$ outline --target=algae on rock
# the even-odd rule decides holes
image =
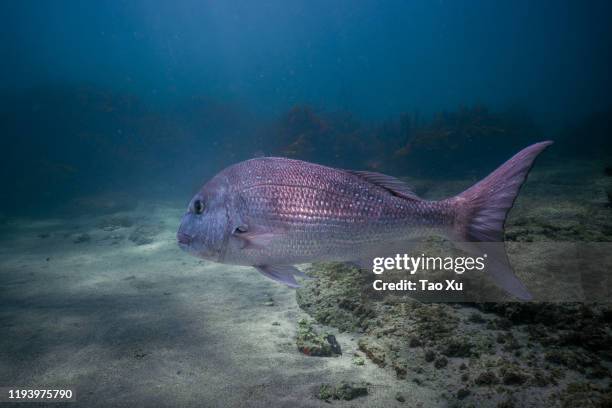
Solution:
[[[316,394],[317,398],[326,401],[333,400],[351,400],[358,397],[368,395],[367,384],[361,383],[341,383],[337,385],[323,384],[319,387],[318,394]]]
[[[299,351],[306,355],[320,357],[328,357],[342,355],[340,346],[332,334],[325,333],[319,334],[313,327],[311,322],[306,319],[302,319],[298,322],[298,326],[296,340],[296,344]]]

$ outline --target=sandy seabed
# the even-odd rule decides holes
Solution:
[[[392,369],[380,368],[366,357],[362,366],[353,362],[361,334],[324,328],[335,335],[344,353],[338,357],[311,357],[297,351],[296,332],[300,318],[312,318],[297,306],[295,291],[265,278],[252,268],[221,265],[194,258],[177,248],[175,235],[185,202],[150,202],[125,211],[52,220],[0,218],[0,386],[75,389],[77,402],[59,403],[53,406],[108,407],[112,406],[141,407],[329,406],[317,397],[321,384],[368,383],[368,394],[348,401],[332,400],[334,406],[407,406],[412,407],[449,406],[448,390],[398,378]],[[589,162],[535,170],[510,215],[505,237],[516,243],[542,240],[611,242],[612,220],[605,193],[610,187],[610,179],[601,173],[602,164]],[[410,182],[432,199],[454,195],[477,180],[436,183],[415,179]],[[518,265],[533,263],[534,255],[511,254]],[[443,370],[438,375],[452,380],[454,374]],[[528,283],[535,292],[541,289],[536,280]],[[570,379],[578,375],[562,367]],[[396,399],[398,391],[406,398],[404,403]],[[34,404],[20,403],[12,405],[22,407]],[[587,378],[587,386],[597,383]]]
[[[175,234],[183,205],[168,205],[110,215],[38,221],[22,219],[6,222],[0,243],[0,385],[23,388],[63,387],[75,389],[77,402],[57,404],[71,407],[146,406],[328,406],[315,396],[321,383],[369,382],[369,395],[349,401],[334,401],[336,406],[375,406],[402,405],[392,397],[399,391],[408,396],[412,406],[434,406],[443,404],[433,391],[395,378],[391,372],[379,368],[367,359],[362,367],[352,363],[353,352],[357,350],[357,338],[351,334],[334,332],[343,349],[343,356],[330,358],[306,356],[297,350],[295,340],[296,322],[307,315],[297,306],[294,291],[264,278],[252,268],[221,265],[196,259],[181,251],[176,245]]]

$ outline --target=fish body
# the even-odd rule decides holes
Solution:
[[[417,196],[403,181],[380,173],[344,170],[292,159],[272,157],[255,158],[230,166],[213,177],[192,199],[177,234],[179,246],[197,256],[221,263],[253,266],[268,277],[294,287],[298,285],[293,276],[302,274],[291,265],[321,261],[346,261],[361,264],[373,257],[397,252],[423,237],[438,235],[462,242],[497,242],[503,240],[503,225],[506,216],[535,158],[550,142],[542,142],[524,149],[486,178],[457,196],[437,201],[425,200]],[[527,299],[531,296],[509,267],[502,265],[499,277],[493,279],[502,287],[520,298]]]

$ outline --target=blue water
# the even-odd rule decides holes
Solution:
[[[270,0],[0,0],[0,402],[4,387],[75,388],[78,407],[183,407],[482,406],[486,407],[609,406],[612,396],[612,325],[610,244],[612,233],[612,0]],[[314,278],[296,292],[263,276],[254,267],[217,264],[191,256],[177,246],[177,229],[189,202],[205,182],[228,165],[257,156],[284,156],[346,169],[375,171],[399,177],[425,200],[452,197],[474,184],[526,145],[545,140],[555,141],[537,160],[504,225],[510,265],[538,301],[587,299],[599,303],[396,303],[393,298],[369,296],[362,273],[335,265],[297,266]],[[462,210],[456,224],[471,232],[464,237],[497,236],[502,204],[508,206],[508,186],[521,181],[515,176],[490,188],[492,207],[478,208],[469,225]],[[351,382],[367,383],[368,395],[351,400],[323,402],[322,391]],[[321,357],[301,340],[331,341],[328,331],[344,354],[340,357]],[[307,329],[316,320],[316,333]]]
[[[608,1],[358,1],[178,1],[55,2],[26,1],[2,3],[0,84],[2,212],[35,214],[54,211],[65,202],[82,194],[113,190],[139,194],[187,196],[206,179],[230,163],[258,155],[285,155],[342,167],[368,168],[395,174],[482,175],[525,143],[546,139],[568,140],[555,151],[571,155],[581,153],[598,155],[611,147],[606,135],[610,127],[612,39],[612,4]],[[456,165],[469,160],[472,166]]]

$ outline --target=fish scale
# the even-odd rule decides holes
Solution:
[[[431,235],[441,235],[456,241],[458,245],[472,252],[482,251],[479,242],[502,242],[505,219],[537,155],[553,142],[540,142],[523,149],[487,177],[457,196],[438,201],[430,201],[419,198],[401,180],[378,173],[342,170],[302,161],[283,158],[258,158],[238,163],[223,170],[209,181],[191,201],[177,233],[177,239],[181,248],[199,257],[223,263],[253,266],[265,276],[292,287],[299,286],[294,277],[303,275],[293,264],[323,261],[352,261],[361,264],[373,257],[405,252],[414,240]],[[529,291],[514,274],[502,248],[489,256],[491,278],[501,287],[521,299],[531,299]]]
[[[279,230],[286,231],[282,238],[270,243],[266,248],[255,248],[245,251],[242,255],[260,258],[262,252],[265,257],[280,257],[272,261],[296,263],[310,260],[314,257],[323,257],[327,260],[347,260],[354,257],[354,250],[364,252],[373,245],[407,240],[441,231],[451,225],[453,217],[451,204],[442,202],[406,200],[395,196],[387,190],[346,171],[296,160],[280,158],[259,158],[240,163],[227,169],[222,176],[227,178],[232,193],[242,198],[238,212],[246,222],[267,230]]]

